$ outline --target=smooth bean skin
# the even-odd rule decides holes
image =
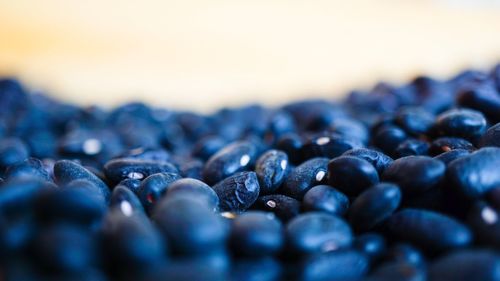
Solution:
[[[392,156],[394,151],[398,145],[408,138],[407,134],[400,128],[396,126],[388,125],[382,127],[376,131],[371,141],[386,154]]]
[[[272,258],[260,258],[256,259],[255,258],[251,259],[238,259],[232,266],[230,277],[229,281],[268,281],[281,280],[282,272],[283,270],[281,264],[276,260]]]
[[[326,185],[319,185],[310,189],[304,196],[302,203],[302,209],[306,211],[321,211],[329,213],[333,215],[337,215],[341,216],[345,214],[349,206],[349,200],[347,196],[334,188]]]
[[[368,272],[369,268],[369,262],[366,256],[356,251],[350,250],[343,250],[339,251],[334,251],[322,254],[315,255],[307,258],[299,264],[299,271],[295,280],[306,281],[338,281],[358,280]]]
[[[385,252],[387,247],[386,242],[384,238],[381,234],[375,233],[368,233],[370,232],[359,235],[355,238],[353,244],[353,248],[366,255],[370,260],[373,263],[382,257]]]
[[[296,134],[292,133],[288,133],[279,138],[276,144],[276,149],[283,151],[286,153],[291,163],[296,165],[300,163],[302,159],[301,155],[300,150],[303,145],[303,141],[301,137]]]
[[[388,166],[393,162],[392,158],[379,151],[366,148],[358,148],[356,149],[349,150],[342,154],[344,156],[351,156],[360,158],[365,160],[372,164],[376,169],[380,176]]]
[[[395,115],[395,123],[403,129],[410,135],[417,136],[428,133],[432,127],[434,122],[434,118],[433,114],[420,107],[404,107],[397,111]]]
[[[139,190],[141,185],[141,181],[137,179],[132,179],[128,178],[123,180],[116,186],[120,185],[123,186],[127,188],[133,192],[138,196],[139,194]]]
[[[106,184],[100,179],[95,175],[80,165],[74,162],[66,160],[61,160],[56,162],[54,166],[54,175],[58,184],[64,185],[68,184],[72,181],[81,179],[89,181],[97,187],[99,191],[104,197],[107,203],[110,200],[111,192]]]
[[[359,121],[352,118],[343,117],[345,118],[340,118],[333,121],[330,125],[328,129],[332,132],[338,134],[347,138],[357,140],[364,145],[368,143],[369,137],[369,132],[365,125]]]
[[[353,202],[350,208],[349,207],[348,220],[353,228],[358,231],[365,231],[371,229],[386,219],[399,207],[402,196],[401,192],[397,185],[386,183],[380,183],[368,189],[359,195]]]
[[[317,185],[326,181],[327,167],[329,159],[325,158],[314,158],[304,162],[300,165],[294,168],[288,175],[285,181],[283,186],[278,192],[296,199],[301,200],[307,191],[313,187]]]
[[[382,177],[384,181],[396,183],[401,189],[402,193],[419,193],[434,188],[441,182],[445,175],[446,169],[445,164],[438,160],[425,156],[407,156],[396,160],[386,169]]]
[[[487,147],[478,150],[470,155],[457,159],[449,163],[447,171],[447,177],[456,191],[469,198],[478,198],[493,188],[500,186],[500,175],[499,171],[500,163],[500,148],[492,147]]]
[[[284,152],[276,150],[270,150],[260,156],[256,163],[255,171],[258,178],[259,179],[260,191],[261,194],[268,194],[272,193],[277,190],[284,181],[288,172],[289,167],[288,156]]]
[[[141,180],[146,178],[151,175],[159,173],[178,173],[177,167],[168,162],[161,162],[150,160],[146,160],[130,158],[119,158],[110,161],[105,164],[104,169],[105,174],[108,179],[114,184],[116,184],[123,180],[128,178],[137,179]]]
[[[235,212],[237,213],[242,212],[249,208],[257,199],[259,195],[260,188],[256,174],[253,172],[241,172],[223,180],[212,187],[219,198],[219,207],[221,211]]]
[[[420,140],[416,139],[407,139],[401,143],[396,147],[395,152],[394,152],[397,158],[405,157],[407,156],[422,155],[426,155],[428,154],[429,144],[425,141]]]
[[[141,182],[141,184],[138,190],[138,196],[142,204],[148,213],[151,213],[153,209],[156,204],[160,199],[167,191],[171,184],[176,181],[182,178],[176,173],[157,173],[149,176]]]
[[[357,157],[347,156],[343,156],[332,159],[328,164],[328,184],[336,188],[342,192],[350,196],[355,196],[371,186],[378,183],[379,179],[377,171],[369,162]]]
[[[210,185],[215,184],[236,173],[248,170],[254,165],[258,155],[258,149],[254,144],[248,141],[241,141],[239,142],[235,142],[225,146],[212,156],[206,163],[202,171],[202,175],[205,182]]]
[[[500,123],[497,123],[489,128],[482,136],[479,143],[480,147],[490,147],[488,146],[500,147]]]
[[[343,153],[351,149],[363,147],[363,143],[359,140],[352,138],[350,138],[333,133],[334,134],[322,134],[316,135],[308,139],[301,148],[301,153],[304,160],[320,157],[332,158],[340,156]]]
[[[461,158],[465,156],[470,154],[470,151],[462,149],[455,149],[450,151],[442,153],[433,158],[441,161],[447,165],[447,164],[456,159]]]
[[[209,207],[215,211],[219,209],[219,198],[214,190],[210,186],[199,180],[191,178],[183,178],[175,181],[170,184],[167,189],[166,196],[170,197],[183,195],[195,198],[201,200],[206,203]]]
[[[299,254],[312,254],[331,251],[349,247],[352,242],[352,233],[348,224],[342,219],[338,217],[324,213],[316,212],[309,212],[298,216],[288,222],[285,229],[286,241],[287,245],[292,252]]]
[[[226,140],[220,137],[216,136],[209,136],[199,140],[193,147],[192,151],[192,155],[196,157],[206,161],[207,160],[226,145]]]
[[[0,167],[4,168],[21,162],[29,157],[29,149],[26,145],[21,139],[15,138],[8,138],[0,140]]]
[[[156,263],[160,262],[166,258],[167,246],[149,220],[145,219],[141,213],[131,214],[125,214],[117,210],[113,210],[106,215],[103,222],[102,232],[104,251],[107,258],[107,265],[115,272],[119,274],[127,271],[142,270],[146,267],[149,267]]]
[[[474,140],[483,134],[486,129],[487,121],[481,112],[470,109],[452,109],[438,115],[436,119],[435,126],[437,133],[441,135],[459,137],[470,140]]]
[[[182,196],[162,199],[154,210],[152,219],[156,224],[164,238],[171,247],[174,254],[182,256],[195,256],[207,254],[219,249],[225,242],[228,235],[228,231],[224,224],[223,220],[217,215],[207,206],[198,200]]]
[[[113,190],[110,201],[110,207],[119,209],[123,213],[139,213],[144,214],[145,212],[144,208],[138,197],[131,190],[124,186],[118,184]]]
[[[460,90],[456,98],[458,104],[462,106],[474,109],[480,111],[493,121],[496,122],[500,122],[500,98],[497,91],[492,84],[493,83],[486,83],[488,82],[477,85],[466,87]]]
[[[438,138],[431,142],[429,149],[429,154],[434,156],[457,149],[461,149],[469,151],[473,151],[475,148],[472,143],[464,139],[455,137],[441,137],[443,138]]]
[[[390,216],[385,224],[386,232],[397,240],[407,241],[419,246],[426,251],[435,252],[459,248],[466,246],[472,242],[472,233],[465,225],[445,215],[430,211],[417,209],[405,209]]]
[[[282,222],[287,222],[296,216],[300,213],[301,206],[301,202],[293,198],[284,195],[278,194],[273,195],[267,195],[259,197],[256,201],[252,207],[253,209],[265,211],[274,213]]]
[[[246,257],[263,257],[273,255],[280,251],[284,244],[284,233],[282,223],[275,217],[273,213],[268,213],[257,211],[249,211],[238,216],[232,221],[229,242],[232,250],[235,255],[240,255]]]
[[[497,252],[481,249],[472,249],[453,252],[436,260],[430,265],[428,273],[429,281],[453,280],[458,281],[480,280],[485,281],[495,281],[500,280],[500,257]]]

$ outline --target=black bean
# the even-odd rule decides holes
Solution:
[[[365,160],[372,164],[376,169],[380,176],[384,171],[393,161],[393,159],[383,153],[376,150],[369,149],[365,148],[359,148],[357,149],[353,149],[345,152],[342,156],[351,156],[360,158]]]
[[[288,156],[284,152],[276,150],[270,150],[263,154],[259,158],[256,163],[255,171],[259,180],[260,190],[260,194],[268,194],[272,193],[278,189],[285,179],[289,167]]]
[[[368,189],[359,195],[354,201],[349,209],[348,217],[351,225],[355,230],[364,231],[371,229],[381,222],[388,218],[399,206],[402,196],[398,186],[386,183],[380,183]]]
[[[420,246],[427,251],[432,252],[464,247],[471,243],[472,235],[469,229],[464,225],[454,219],[438,213],[430,211],[415,209],[405,209],[392,215],[385,224],[388,234],[399,240],[408,241]]]
[[[349,247],[353,239],[350,227],[344,220],[336,216],[318,212],[311,212],[297,216],[286,224],[286,243],[290,250],[298,254],[310,254],[327,252]]]
[[[228,235],[228,231],[222,219],[207,206],[200,201],[183,196],[164,198],[155,209],[152,218],[158,227],[163,236],[171,247],[174,254],[183,255],[201,255],[209,253],[219,249],[225,242]]]
[[[287,155],[292,164],[299,164],[302,159],[302,157],[300,151],[303,145],[303,142],[300,136],[296,135],[298,134],[288,133],[290,134],[285,134],[285,135],[278,139],[278,141],[276,145],[276,148],[287,153]]]
[[[238,172],[249,170],[254,165],[258,155],[257,147],[253,143],[245,141],[232,143],[222,148],[216,153],[206,162],[202,172],[203,179],[207,184],[212,185]]]
[[[365,233],[360,235],[355,238],[353,244],[353,248],[364,254],[369,257],[372,263],[376,262],[378,260],[385,254],[386,248],[386,242],[384,238],[381,234],[375,233]]]
[[[351,138],[335,134],[334,132],[329,134],[323,134],[315,135],[306,140],[304,144],[301,149],[301,153],[304,159],[309,159],[317,157],[322,157],[333,158],[339,156],[343,153],[351,149],[364,147],[363,146],[362,142],[356,139]]]
[[[305,259],[300,265],[297,280],[310,281],[315,281],[358,280],[368,272],[369,268],[369,262],[366,256],[356,251],[350,250],[345,250],[343,251],[335,251],[313,256]]]
[[[132,179],[128,178],[121,181],[116,185],[119,186],[123,186],[134,192],[137,196],[141,185],[141,181],[137,179]]]
[[[249,208],[254,203],[258,197],[260,188],[256,174],[253,172],[241,172],[223,180],[212,187],[219,197],[219,206],[221,211],[242,212]]]
[[[403,129],[409,134],[416,136],[422,135],[428,133],[432,127],[434,122],[434,118],[433,114],[432,114],[421,107],[404,107],[397,111],[395,115],[395,123]]]
[[[216,192],[209,186],[203,182],[199,180],[190,178],[182,178],[184,179],[179,179],[171,183],[168,187],[166,195],[170,197],[175,196],[183,195],[198,199],[206,203],[210,208],[214,210],[218,210],[219,206],[219,198]]]
[[[499,170],[500,164],[500,148],[487,147],[489,148],[483,148],[467,156],[455,160],[449,163],[447,171],[447,176],[457,191],[469,198],[478,198],[490,190],[500,185],[500,174]]]
[[[284,233],[282,223],[275,217],[273,213],[269,213],[257,211],[250,211],[236,217],[231,224],[230,245],[234,254],[249,257],[260,257],[273,255],[280,251],[284,244]]]
[[[328,184],[338,189],[348,195],[353,196],[357,195],[369,187],[379,182],[377,170],[367,161],[357,157],[347,156],[342,156],[333,159],[328,164]]]
[[[314,187],[307,191],[303,198],[302,204],[302,208],[306,211],[321,211],[329,213],[335,215],[341,216],[345,214],[349,206],[349,200],[346,195],[342,193],[334,188],[326,185],[319,185]]]
[[[110,207],[113,207],[125,214],[140,213],[144,213],[145,211],[143,206],[138,197],[131,190],[124,186],[118,184],[113,190],[110,201]]]
[[[434,159],[440,160],[441,161],[446,164],[447,164],[456,159],[461,158],[470,154],[470,151],[462,149],[455,149],[447,152],[444,152],[434,157]]]
[[[283,186],[279,191],[285,195],[292,197],[296,199],[301,200],[305,193],[314,186],[326,181],[327,167],[329,159],[325,158],[314,158],[307,161],[296,167],[288,174]]]
[[[192,155],[206,161],[207,160],[226,145],[226,141],[222,138],[217,136],[209,136],[199,140],[194,146],[192,151]]]
[[[498,93],[493,84],[488,82],[479,84],[475,84],[465,87],[459,91],[456,99],[459,105],[481,111],[481,112],[487,116],[495,122],[500,122],[500,97]]]
[[[181,178],[178,174],[174,173],[157,173],[149,176],[143,180],[138,190],[138,196],[142,204],[149,214],[160,198],[164,195],[171,184]]]
[[[468,141],[464,139],[460,138],[452,137],[441,137],[443,138],[438,138],[433,141],[430,146],[429,150],[429,154],[435,156],[452,150],[459,149],[465,150],[472,151],[475,149],[473,145]]]
[[[409,156],[422,155],[428,155],[429,145],[426,141],[424,141],[416,139],[407,139],[401,143],[397,146],[394,152],[395,156],[398,158]]]
[[[290,197],[284,195],[278,194],[273,195],[269,195],[263,196],[258,198],[253,206],[254,209],[270,212],[274,213],[281,221],[286,222],[298,215],[300,211],[301,205],[300,201]]]
[[[407,156],[396,160],[385,170],[382,179],[386,181],[393,182],[399,185],[403,193],[419,193],[434,188],[441,182],[445,175],[446,167],[444,163],[438,160],[425,156]]]
[[[470,140],[474,140],[483,134],[486,129],[486,120],[482,113],[475,110],[467,109],[451,109],[437,116],[435,126],[437,133],[441,135],[459,137]]]
[[[377,130],[372,139],[372,142],[385,153],[392,156],[394,151],[400,143],[407,139],[407,135],[400,127],[394,126],[389,125],[387,126],[383,126]]]
[[[453,252],[440,258],[432,263],[429,268],[429,280],[432,281],[450,280],[459,281],[479,280],[488,281],[496,281],[500,279],[500,257],[497,252],[480,249],[472,249],[470,250],[464,250]]]
[[[145,160],[129,158],[119,158],[110,161],[105,164],[104,169],[106,176],[112,183],[116,184],[123,180],[128,178],[133,179],[137,179],[141,180],[153,174],[162,173],[178,173],[177,168],[170,163],[166,162],[161,162],[150,160]]]

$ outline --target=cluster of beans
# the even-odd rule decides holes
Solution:
[[[466,71],[445,82],[422,76],[400,87],[381,83],[368,92],[353,92],[344,101],[311,100],[291,103],[278,108],[267,108],[257,105],[222,109],[210,115],[155,108],[139,103],[130,103],[111,110],[95,107],[76,107],[27,90],[14,79],[0,79],[0,280],[235,280],[365,280],[452,281],[469,280],[500,280],[500,70],[499,66],[488,72]]]

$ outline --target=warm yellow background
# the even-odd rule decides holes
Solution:
[[[308,96],[332,96],[340,94],[355,86],[365,87],[380,79],[401,81],[421,72],[445,76],[467,66],[488,67],[500,59],[500,6],[498,1],[469,1],[381,0],[374,1],[252,0],[244,1],[230,0],[136,1],[114,0],[0,0],[0,73],[18,75],[36,88],[47,89],[66,100],[84,103],[114,104],[133,99],[139,99],[167,106],[204,110],[223,105],[232,105],[255,100],[273,104]]]

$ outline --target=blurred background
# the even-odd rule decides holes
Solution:
[[[376,81],[385,80],[397,83],[407,80],[422,72],[444,78],[466,67],[488,68],[500,61],[500,0],[455,1],[423,0],[334,1],[330,0],[253,0],[249,1],[227,0],[138,1],[124,0],[94,0],[78,1],[56,0],[0,0],[0,74],[17,76],[34,89],[43,90],[64,100],[84,104],[115,105],[126,101],[139,100],[162,106],[202,111],[249,102],[259,102],[271,105],[308,97],[340,97],[351,89],[371,87]]]

